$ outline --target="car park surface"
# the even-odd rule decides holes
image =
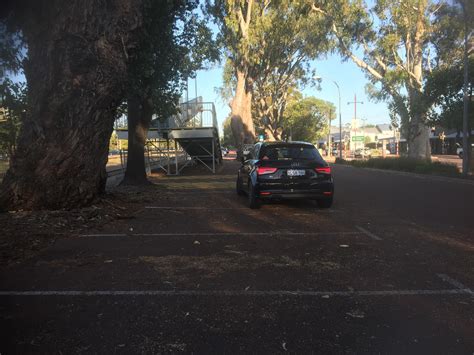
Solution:
[[[81,233],[59,237],[54,244],[29,259],[2,268],[0,288],[2,340],[0,348],[1,353],[74,353],[247,352],[270,353],[296,352],[333,353],[461,353],[471,354],[474,349],[473,238],[474,222],[470,208],[474,199],[474,184],[470,181],[368,170],[336,165],[331,166],[338,193],[332,209],[322,209],[308,201],[279,201],[265,204],[258,210],[248,210],[246,198],[235,195],[235,175],[240,163],[228,160],[216,175],[197,169],[179,177],[152,176],[153,185],[126,195],[135,206],[127,217]]]

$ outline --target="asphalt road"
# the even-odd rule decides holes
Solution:
[[[134,216],[86,233],[61,239],[36,257],[1,271],[0,297],[1,353],[89,353],[236,352],[280,353],[289,352],[344,353],[443,353],[472,354],[474,350],[474,205],[474,183],[470,181],[334,166],[336,190],[334,207],[329,210],[318,209],[315,204],[303,202],[270,203],[257,210],[247,209],[245,199],[233,193],[237,162],[227,161],[215,177],[200,170],[173,178],[153,177],[155,184],[139,196],[141,207]]]

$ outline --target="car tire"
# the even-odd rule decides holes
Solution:
[[[241,177],[237,176],[236,185],[236,191],[237,195],[241,196],[245,195],[245,193],[242,187],[242,183],[240,178]]]
[[[332,205],[333,201],[333,197],[329,197],[331,198],[318,199],[317,202],[318,206],[321,208],[330,208]]]
[[[260,207],[260,203],[256,195],[255,189],[252,183],[249,181],[248,187],[249,185],[248,196],[248,204],[251,209],[256,209]]]

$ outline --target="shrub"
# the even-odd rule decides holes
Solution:
[[[366,160],[358,160],[346,161],[342,159],[336,159],[336,163],[343,164],[348,164],[357,167],[375,168],[380,169],[393,170],[425,174],[434,174],[452,176],[461,176],[456,165],[444,164],[437,162],[424,161],[406,157],[392,158],[383,158],[373,158]]]

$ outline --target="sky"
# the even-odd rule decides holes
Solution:
[[[373,124],[390,123],[389,115],[386,102],[377,103],[370,101],[365,92],[365,86],[368,81],[361,69],[351,61],[343,61],[339,55],[333,54],[324,59],[311,62],[312,68],[316,70],[316,75],[323,78],[319,90],[315,87],[308,86],[302,91],[304,96],[314,96],[321,99],[332,102],[338,109],[338,94],[337,89],[332,81],[336,81],[340,87],[341,95],[341,108],[342,124],[350,123],[354,115],[354,105],[347,102],[354,101],[354,95],[357,95],[357,101],[362,101],[363,104],[357,104],[357,116],[359,120],[358,126],[362,124],[361,120],[366,119],[365,124]],[[216,89],[222,86],[222,66],[216,65],[210,69],[198,71],[197,76],[197,95],[202,96],[204,102],[214,102],[220,129],[222,133],[222,123],[229,114],[230,110],[228,104],[221,99]],[[195,98],[195,84],[194,79],[189,79],[189,99]],[[25,81],[25,77],[21,74],[12,79],[15,81]],[[338,126],[338,121],[334,120],[332,124]],[[226,62],[223,59],[221,63]]]
[[[357,95],[357,101],[362,101],[363,104],[357,104],[357,116],[359,120],[359,126],[361,123],[360,119],[366,119],[365,124],[373,124],[390,123],[389,115],[386,102],[377,103],[370,101],[365,92],[365,86],[368,81],[361,69],[355,65],[352,61],[342,61],[339,55],[331,55],[326,59],[318,60],[313,62],[312,66],[316,71],[316,75],[322,77],[321,90],[319,90],[315,87],[307,87],[302,91],[305,96],[314,96],[334,103],[338,110],[338,97],[337,86],[331,81],[336,81],[340,87],[341,95],[341,110],[342,124],[350,123],[354,115],[354,105],[347,103],[354,101],[354,95]],[[221,129],[223,120],[228,116],[230,109],[227,103],[223,102],[216,90],[218,87],[222,86],[222,67],[216,66],[209,70],[202,70],[197,73],[197,95],[203,97],[203,101],[213,101],[216,106],[217,116]],[[194,79],[190,79],[189,84],[190,98],[194,97],[195,87]],[[338,125],[338,122],[333,121],[333,125]]]

